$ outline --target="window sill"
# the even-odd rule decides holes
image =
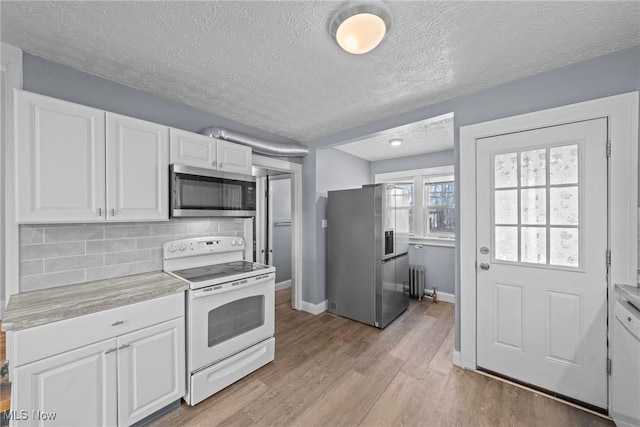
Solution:
[[[409,244],[414,245],[440,246],[445,247],[455,247],[455,239],[446,237],[421,237],[411,236],[409,239]]]

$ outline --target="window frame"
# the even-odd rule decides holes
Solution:
[[[375,174],[375,183],[387,183],[392,184],[413,182],[414,186],[413,195],[414,199],[414,203],[412,215],[413,227],[413,232],[410,236],[410,242],[444,246],[454,246],[455,242],[455,233],[428,233],[426,221],[424,213],[428,208],[428,204],[425,204],[426,185],[439,182],[453,182],[457,189],[457,184],[454,178],[454,165],[428,168]],[[422,190],[416,192],[416,187]],[[455,205],[453,209],[458,209]]]

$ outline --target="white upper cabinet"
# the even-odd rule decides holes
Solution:
[[[124,221],[139,220],[168,220],[168,189],[169,141],[168,128],[157,124],[112,113],[106,112],[107,126],[107,169],[107,219],[112,220]]]
[[[248,175],[252,175],[252,151],[250,147],[221,140],[217,140],[217,165],[218,169],[223,171],[243,174]]]
[[[17,183],[17,221],[23,223],[67,221],[72,222],[86,222],[104,220],[105,216],[105,115],[104,111],[27,92],[16,91],[16,139],[17,165],[16,171]]]
[[[171,133],[171,163],[198,167],[218,170],[248,175],[252,174],[252,152],[250,147],[201,135],[172,128]]]
[[[204,168],[215,168],[216,162],[216,147],[215,140],[209,137],[177,129],[171,128],[170,132],[171,136],[171,163],[186,165]]]
[[[24,91],[16,91],[16,95],[17,209],[17,223],[33,223],[123,221],[168,220],[169,133],[168,127]]]

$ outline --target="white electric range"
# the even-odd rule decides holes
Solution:
[[[186,403],[194,405],[273,360],[275,352],[274,326],[275,294],[275,267],[244,261],[244,240],[237,237],[220,236],[184,239],[165,243],[163,247],[163,271],[189,283],[186,300],[187,350],[187,371],[188,379]]]

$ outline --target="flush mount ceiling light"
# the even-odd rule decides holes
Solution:
[[[393,146],[400,146],[402,144],[403,140],[401,139],[391,139],[389,142],[390,145]]]
[[[329,23],[329,30],[332,36],[344,51],[354,54],[361,54],[369,52],[379,45],[385,35],[389,30],[391,25],[391,12],[388,6],[382,2],[349,2],[336,11]]]

